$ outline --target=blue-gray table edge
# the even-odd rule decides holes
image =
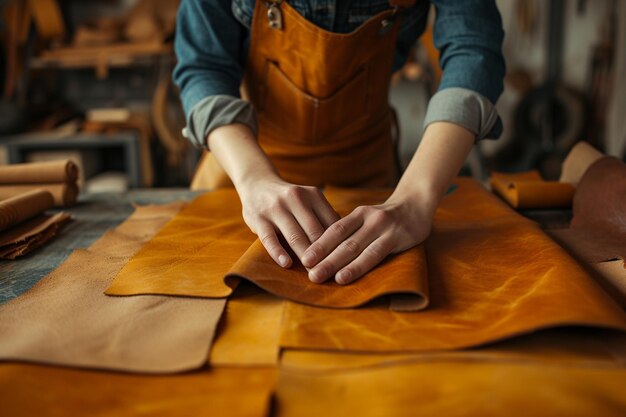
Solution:
[[[42,278],[55,269],[77,248],[87,248],[107,231],[114,228],[125,220],[134,210],[133,205],[164,204],[176,201],[190,201],[200,193],[182,189],[156,189],[134,190],[123,193],[98,193],[81,195],[76,206],[68,209],[62,210],[72,214],[72,220],[63,227],[59,235],[45,245],[26,256],[12,261],[0,260],[0,305],[24,293]]]

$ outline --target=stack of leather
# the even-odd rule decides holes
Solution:
[[[69,219],[71,215],[61,212],[50,216],[43,213],[54,205],[53,196],[47,191],[40,189],[35,189],[19,195],[0,201],[0,259],[14,259],[29,253],[43,245],[55,236],[59,230]]]
[[[70,207],[76,204],[79,189],[77,184],[78,178],[78,167],[70,160],[54,161],[33,163],[17,164],[5,166],[0,166],[0,200],[14,197],[27,192],[39,189],[42,189],[52,194],[54,206],[59,207]]]
[[[149,415],[291,416],[455,416],[546,415],[623,415],[626,408],[626,314],[583,268],[533,222],[521,216],[473,180],[457,178],[455,190],[443,199],[435,217],[433,232],[424,245],[390,258],[367,276],[348,286],[310,284],[301,265],[285,271],[274,263],[242,220],[240,203],[234,190],[220,190],[199,197],[181,210],[170,205],[141,207],[130,219],[85,250],[78,250],[63,264],[24,295],[0,307],[0,327],[0,360],[27,361],[50,365],[0,364],[0,402],[9,416],[41,415],[52,409],[58,415],[92,414],[103,415]],[[331,189],[326,193],[335,210],[345,215],[356,206],[380,202],[390,191]],[[186,371],[177,375],[128,375],[123,372],[167,373]],[[63,367],[89,368],[80,371]]]

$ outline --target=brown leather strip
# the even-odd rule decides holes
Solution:
[[[574,195],[575,189],[571,184],[552,181],[544,181],[537,170],[511,174],[494,172],[490,178],[490,183],[494,191],[508,203],[513,207],[519,209],[564,208],[570,207]]]
[[[550,327],[577,325],[605,327],[626,330],[626,315],[578,264],[532,222],[518,215],[474,181],[457,179],[458,189],[444,199],[436,215],[433,233],[426,243],[430,299],[429,308],[419,313],[402,313],[389,311],[386,304],[382,302],[359,309],[335,311],[291,303],[286,304],[281,345],[286,348],[381,352],[418,351],[438,349],[453,349],[478,345]]]

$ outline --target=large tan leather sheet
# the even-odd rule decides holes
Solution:
[[[154,238],[140,250],[120,272],[105,293],[112,295],[164,294],[219,298],[229,296],[243,278],[275,295],[302,303],[333,308],[347,308],[359,306],[385,295],[397,296],[391,307],[401,310],[416,310],[426,307],[428,294],[425,257],[422,245],[391,258],[357,282],[348,286],[341,286],[332,281],[321,285],[310,282],[305,269],[298,263],[289,269],[280,268],[269,256],[261,244],[249,230],[242,219],[240,202],[235,190],[219,190],[199,197],[186,207]],[[359,204],[383,201],[389,191],[371,191],[355,192],[331,190],[328,197],[331,203],[342,213],[346,214]]]
[[[190,299],[156,296],[143,296],[128,298],[115,298],[102,294],[112,279],[133,254],[179,211],[181,204],[139,207],[132,216],[117,228],[109,232],[87,249],[76,250],[61,266],[40,281],[26,293],[0,307],[0,360],[40,362],[78,367],[100,368],[139,372],[173,372],[196,368],[205,365],[213,336],[225,304],[225,300]]]
[[[161,376],[149,376],[67,369],[47,366],[12,364],[0,364],[0,415],[10,417],[29,417],[36,416],[57,417],[78,416],[107,417],[138,417],[199,416],[234,417],[267,417],[270,403],[270,397],[275,385],[276,369],[262,367],[243,369],[216,368],[177,375]]]
[[[285,307],[281,345],[288,348],[360,351],[371,352],[418,351],[469,347],[550,327],[576,325],[605,327],[626,330],[626,315],[575,260],[540,230],[536,224],[520,216],[476,182],[465,179],[457,179],[458,189],[443,200],[435,218],[433,231],[426,244],[430,300],[428,309],[415,313],[390,312],[383,301],[359,309],[335,311],[288,302]]]

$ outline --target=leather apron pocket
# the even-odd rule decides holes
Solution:
[[[332,137],[332,141],[336,142],[336,138],[341,136],[343,130],[349,132],[351,127],[357,124],[368,115],[367,72],[367,67],[363,67],[345,84],[328,97],[319,98],[305,92],[292,82],[273,61],[266,61],[265,75],[262,90],[262,107],[260,115],[264,122],[271,126],[273,130],[289,132],[285,137],[280,137],[281,141],[298,144],[315,145],[325,144]]]

